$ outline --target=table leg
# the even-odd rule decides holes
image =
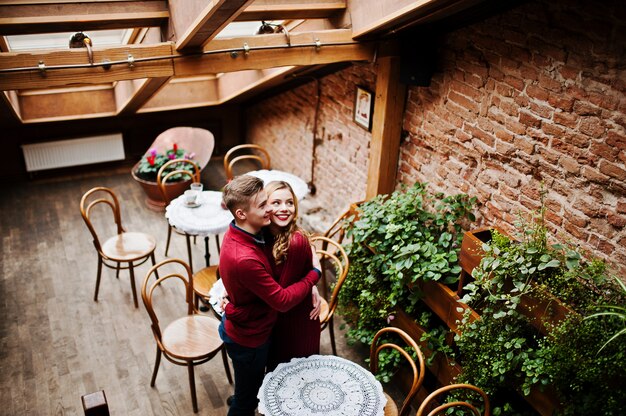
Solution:
[[[205,255],[206,267],[209,267],[210,265],[210,261],[209,242],[209,237],[207,236],[204,237],[205,245]]]

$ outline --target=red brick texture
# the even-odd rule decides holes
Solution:
[[[294,173],[309,182],[312,176],[313,143],[318,82],[321,91],[317,125],[315,156],[313,175],[316,195],[307,199],[321,208],[323,226],[328,226],[336,216],[353,202],[364,199],[367,180],[367,166],[371,133],[360,127],[353,120],[353,110],[357,84],[373,92],[375,84],[375,69],[370,65],[354,65],[349,68],[325,77],[317,81],[313,79],[301,86],[261,102],[247,111],[247,141],[263,145],[271,154],[273,168]]]
[[[626,59],[626,10],[619,1],[596,2],[539,0],[528,2],[510,11],[447,34],[439,50],[437,68],[430,87],[409,87],[403,126],[405,133],[401,147],[397,178],[398,183],[428,182],[433,190],[451,193],[464,192],[479,198],[479,222],[511,230],[519,213],[525,214],[539,207],[541,187],[546,191],[547,220],[550,228],[558,237],[613,262],[624,275],[626,268]],[[370,134],[351,121],[355,86],[362,85],[374,91],[376,65],[355,65],[320,80],[322,92],[317,134],[319,141],[315,171],[318,194],[313,200],[334,217],[352,201],[364,198]],[[266,146],[272,154],[275,168],[292,171],[309,180],[316,94],[315,81],[259,103],[248,111],[247,140]]]

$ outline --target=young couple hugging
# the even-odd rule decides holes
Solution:
[[[235,375],[235,390],[228,416],[254,416],[258,401],[257,397],[266,369],[270,371],[282,362],[319,353],[320,333],[319,315],[321,302],[315,286],[321,275],[319,262],[305,232],[297,224],[297,200],[290,186],[284,182],[270,182],[265,189],[260,179],[246,174],[233,179],[224,189],[223,201],[235,218],[225,235],[221,249],[219,271],[228,295],[222,303],[225,313],[220,326],[220,333],[233,364]]]

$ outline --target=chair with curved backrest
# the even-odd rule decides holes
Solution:
[[[490,405],[489,398],[483,390],[473,385],[467,384],[454,384],[442,387],[436,390],[426,397],[418,409],[416,416],[434,416],[440,414],[447,414],[447,409],[453,408],[460,409],[465,409],[469,410],[470,414],[474,416],[490,416]],[[458,400],[455,398],[450,402],[442,404],[435,402],[435,398],[445,393],[461,391],[468,393],[476,392],[471,397],[481,397],[483,402],[483,411],[482,414],[474,403],[480,402],[477,400],[467,401],[471,399]],[[433,409],[427,413],[429,407]]]
[[[200,182],[200,170],[198,166],[194,161],[186,159],[174,159],[164,164],[159,170],[157,177],[157,183],[167,206],[172,201],[168,194],[166,184],[169,179],[174,178],[187,177],[191,178],[192,182]],[[186,233],[175,230],[180,234],[186,235],[187,247],[189,260],[189,264],[192,265],[192,257],[190,239],[190,235]],[[171,238],[171,235],[173,227],[168,223],[168,231],[165,251],[165,255],[167,257]],[[166,173],[165,173],[168,169],[174,169]]]
[[[260,164],[262,169],[271,169],[271,159],[269,153],[262,147],[256,144],[243,144],[232,147],[224,157],[224,168],[227,180],[230,180],[234,178],[233,166],[245,160],[255,160]],[[249,152],[247,153],[240,154],[243,152]]]
[[[119,269],[129,269],[134,305],[138,307],[137,297],[134,274],[134,268],[142,264],[149,259],[155,264],[155,258],[154,253],[156,246],[155,238],[148,234],[137,232],[126,232],[122,225],[120,205],[117,197],[111,189],[104,187],[95,187],[85,193],[82,197],[80,203],[81,214],[93,238],[93,242],[98,256],[98,264],[96,285],[94,297],[94,301],[97,301],[103,265],[107,267],[116,269],[116,277],[119,277]],[[116,226],[116,234],[101,242],[100,238],[92,220],[92,210],[101,204],[111,208],[114,222]]]
[[[344,223],[352,217],[357,217],[358,213],[357,208],[365,201],[360,201],[351,204],[344,212],[340,214],[337,218],[325,232],[323,235],[326,237],[334,239],[341,244],[345,235],[345,231],[343,227]]]
[[[370,350],[370,369],[373,374],[376,374],[378,370],[378,361],[379,353],[384,349],[389,348],[397,351],[409,362],[413,375],[413,380],[412,385],[405,399],[399,412],[397,407],[391,397],[385,394],[387,401],[384,411],[384,416],[406,416],[412,402],[423,382],[425,374],[425,365],[423,355],[416,342],[405,332],[399,328],[391,327],[387,327],[378,331],[374,337]],[[400,346],[389,341],[383,335],[395,334],[400,337],[408,346],[412,347],[415,352],[417,357],[418,365],[409,354]]]
[[[142,299],[151,320],[151,326],[157,347],[156,358],[150,385],[154,387],[162,354],[169,361],[176,365],[187,366],[194,413],[198,411],[195,384],[194,367],[208,361],[221,351],[224,367],[228,380],[232,385],[232,379],[224,345],[218,333],[219,321],[215,318],[199,314],[193,303],[193,283],[189,266],[180,259],[167,259],[152,267],[145,277],[142,287]],[[154,294],[164,295],[163,291],[169,288],[170,284],[163,285],[169,278],[184,286],[184,294],[187,307],[187,314],[181,317],[175,318],[163,329],[153,303]],[[167,266],[168,273],[149,285],[149,281],[152,274],[157,272],[162,266]],[[172,293],[181,294],[172,288]]]
[[[339,293],[347,275],[349,268],[349,259],[345,251],[341,245],[335,241],[327,237],[321,236],[315,236],[311,238],[311,243],[316,245],[316,252],[319,257],[322,268],[322,279],[323,285],[327,285],[326,279],[329,274],[334,272],[336,280],[332,293],[329,298],[322,296],[321,312],[319,317],[321,326],[320,331],[328,327],[333,355],[337,355],[334,333],[334,314],[338,304]],[[330,271],[330,265],[334,266],[334,271]]]

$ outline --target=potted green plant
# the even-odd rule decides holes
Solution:
[[[177,144],[173,143],[172,147],[163,153],[159,153],[156,148],[151,148],[135,165],[131,171],[132,176],[140,185],[146,194],[146,205],[151,209],[158,211],[162,211],[165,207],[166,203],[157,185],[157,175],[162,166],[171,160],[178,159],[186,159],[193,160],[195,153],[189,153],[184,149],[179,148]],[[171,179],[164,185],[168,188],[167,194],[172,198],[181,195],[189,186],[192,180],[188,177],[183,175],[177,175]],[[177,169],[176,164],[170,166],[163,172],[161,172],[162,177],[172,171]]]
[[[622,387],[626,381],[626,351],[616,343],[608,343],[624,327],[623,320],[613,315],[601,323],[586,319],[599,303],[613,303],[619,310],[626,300],[626,295],[610,280],[606,264],[565,244],[552,244],[544,223],[543,208],[529,221],[520,221],[513,239],[497,231],[492,232],[491,240],[482,244],[483,258],[472,274],[474,281],[465,285],[462,301],[478,311],[480,320],[466,319],[459,327],[455,340],[463,370],[459,380],[479,385],[497,397],[506,397],[506,391],[517,390],[541,414],[618,414],[626,396]],[[504,401],[498,409],[502,414],[515,414],[514,405]]]

